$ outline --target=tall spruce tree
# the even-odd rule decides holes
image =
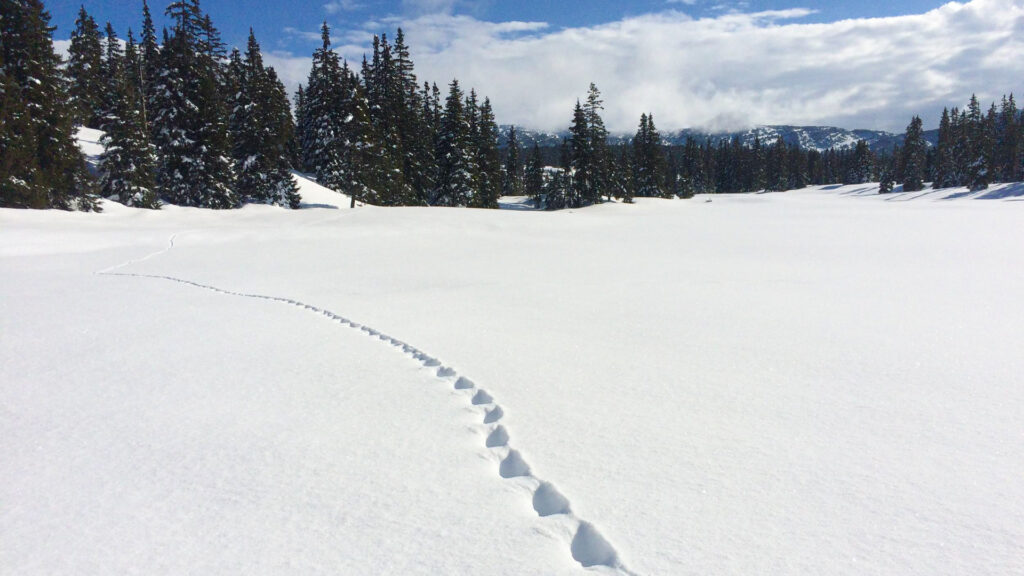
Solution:
[[[532,199],[536,208],[540,209],[542,204],[544,184],[544,169],[542,157],[539,145],[535,142],[530,152],[525,169],[525,173],[523,185],[523,192]]]
[[[177,0],[168,6],[166,13],[173,21],[173,29],[160,51],[160,69],[154,82],[151,106],[155,145],[158,153],[157,184],[161,196],[171,203],[188,206],[219,208],[232,208],[240,202],[232,189],[234,175],[230,158],[230,143],[227,131],[227,114],[223,91],[224,72],[219,60],[221,50],[209,18],[200,12],[198,0]]]
[[[292,135],[290,116],[286,95],[272,70],[264,66],[258,42],[250,29],[244,61],[240,60],[235,52],[232,57],[231,75],[236,77],[233,81],[238,87],[234,98],[230,121],[237,184],[236,191],[245,202],[274,204],[297,209],[300,201],[297,187],[290,174],[289,145]]]
[[[453,80],[449,86],[449,93],[446,99],[438,136],[437,153],[438,174],[435,185],[435,191],[430,204],[441,206],[465,206],[474,192],[474,177],[471,160],[468,151],[471,132],[464,107],[464,96],[457,80]]]
[[[641,197],[670,197],[670,192],[665,188],[664,177],[664,156],[660,134],[654,124],[653,115],[642,114],[638,130],[633,140],[633,159],[634,185],[635,195]]]
[[[927,146],[923,136],[922,119],[915,115],[907,128],[901,159],[904,167],[902,177],[904,191],[909,192],[924,190],[925,165]]]
[[[73,116],[68,105],[69,99],[60,70],[60,58],[54,53],[48,14],[39,0],[0,0],[0,68],[3,72],[0,82],[2,107],[0,117],[0,206],[20,208],[48,208],[98,210],[92,182],[87,173],[84,161],[73,139]]]
[[[981,106],[976,95],[972,95],[967,111],[966,123],[967,163],[966,185],[973,191],[979,191],[987,188],[990,181],[990,166],[991,134],[990,129],[981,110]]]
[[[71,34],[67,75],[70,81],[69,92],[71,105],[75,122],[90,128],[101,128],[105,114],[103,100],[106,90],[103,69],[103,50],[98,24],[82,5],[79,10],[74,29]]]
[[[601,115],[604,103],[600,92],[595,84],[591,83],[588,90],[588,94],[584,107],[584,111],[588,128],[591,166],[592,186],[587,195],[591,201],[596,202],[600,201],[602,195],[607,196],[610,201],[611,195],[609,188],[609,175],[611,159],[608,143],[608,133]]]
[[[159,208],[154,179],[155,150],[149,139],[143,116],[143,95],[138,84],[132,81],[132,66],[116,66],[112,63],[117,56],[115,49],[109,46],[112,32],[108,30],[108,45],[106,71],[110,75],[108,89],[110,93],[109,103],[110,109],[104,121],[105,132],[101,140],[104,150],[99,159],[99,178],[102,195],[130,206],[154,209]],[[124,59],[127,63],[137,61],[134,44],[132,40],[128,45]]]
[[[522,196],[524,187],[523,178],[523,166],[520,158],[521,152],[517,134],[515,127],[511,126],[509,130],[506,146],[507,150],[502,187],[502,195],[507,196]]]

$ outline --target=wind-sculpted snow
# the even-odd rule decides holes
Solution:
[[[455,390],[463,391],[470,405],[482,410],[480,418],[486,432],[485,446],[499,458],[497,476],[504,480],[521,482],[531,493],[533,507],[539,518],[560,517],[571,527],[570,539],[567,543],[571,557],[584,568],[601,567],[619,574],[630,575],[634,574],[625,567],[614,548],[591,523],[579,518],[573,513],[569,502],[554,485],[537,477],[520,451],[511,447],[509,433],[501,421],[505,414],[492,395],[433,356],[405,342],[331,311],[290,298],[233,291],[173,276],[124,272],[117,271],[168,252],[174,248],[176,234],[170,237],[167,247],[151,254],[96,272],[99,275],[165,280],[230,296],[262,300],[289,305],[310,312],[387,344],[427,368],[434,369],[435,378],[450,384]]]

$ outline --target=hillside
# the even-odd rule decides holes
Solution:
[[[902,144],[903,135],[883,131],[865,130],[854,130],[832,127],[763,126],[744,131],[721,133],[710,133],[692,129],[662,132],[662,139],[665,144],[682,146],[690,137],[701,145],[709,141],[716,143],[723,141],[729,141],[738,136],[744,144],[751,145],[757,136],[765,144],[772,142],[780,135],[787,144],[798,144],[805,149],[823,151],[833,148],[840,149],[852,149],[858,140],[866,140],[873,152],[890,152],[895,144]],[[568,137],[568,132],[553,133],[517,128],[519,140],[523,146],[531,147],[535,142],[543,147],[559,146],[564,138]],[[621,144],[631,142],[632,135],[619,134],[610,136],[609,141],[614,144]],[[925,137],[929,144],[937,144],[938,130],[925,132]],[[499,141],[501,146],[506,146],[509,126],[502,126]]]

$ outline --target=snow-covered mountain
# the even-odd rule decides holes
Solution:
[[[662,132],[663,140],[668,145],[684,145],[689,137],[702,144],[710,140],[716,143],[723,140],[729,141],[738,136],[747,145],[752,145],[756,137],[763,143],[771,143],[780,135],[788,144],[799,143],[803,148],[824,151],[831,148],[842,149],[853,148],[860,139],[866,140],[873,151],[880,152],[890,152],[895,144],[901,144],[905,135],[875,130],[851,130],[837,127],[819,126],[785,126],[761,126],[744,131],[732,132],[708,132],[697,129],[689,129]],[[520,143],[525,146],[531,146],[536,143],[543,147],[559,145],[564,137],[568,137],[568,132],[546,132],[517,128],[517,133]],[[628,143],[631,139],[631,135],[623,134],[614,134],[609,139],[612,144]],[[509,126],[501,126],[500,141],[501,147],[506,145]],[[925,131],[925,139],[931,144],[937,143],[937,131]]]

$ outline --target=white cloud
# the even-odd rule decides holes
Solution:
[[[357,10],[363,8],[364,4],[355,0],[335,0],[323,5],[325,11],[330,14],[335,14],[341,12],[345,12]]]
[[[607,126],[616,131],[633,131],[642,112],[653,112],[661,130],[691,127],[733,128],[755,124],[830,124],[853,128],[903,129],[915,113],[934,125],[943,105],[961,105],[975,90],[984,102],[1024,87],[1024,0],[974,0],[967,3],[951,3],[922,15],[809,24],[798,23],[812,11],[799,9],[752,13],[724,13],[712,18],[695,19],[675,11],[634,17],[593,27],[551,30],[543,23],[515,22],[493,23],[449,12],[386,19],[345,38],[365,46],[366,33],[404,28],[420,78],[444,84],[454,77],[492,98],[500,122],[556,130],[568,125],[573,105],[593,80],[605,94]],[[340,51],[352,59],[361,58],[362,46],[347,46]],[[439,0],[418,0],[427,3],[452,5]]]

